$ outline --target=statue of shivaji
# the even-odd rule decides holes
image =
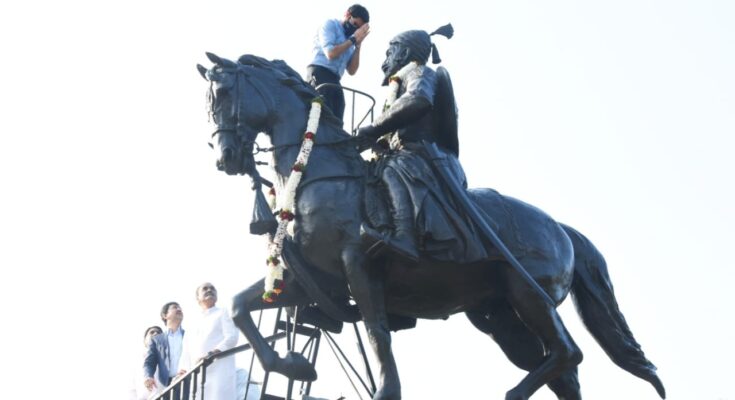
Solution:
[[[458,158],[457,111],[450,78],[446,68],[440,67],[435,70],[426,65],[430,55],[434,64],[441,61],[430,36],[437,34],[450,38],[454,34],[451,25],[446,25],[431,34],[421,30],[410,30],[397,35],[390,42],[382,68],[385,77],[382,85],[389,85],[390,91],[382,114],[370,125],[360,128],[357,135],[361,150],[371,147],[380,155],[371,167],[371,175],[388,200],[388,220],[372,219],[372,226],[362,225],[363,239],[368,242],[368,254],[374,256],[387,250],[407,261],[417,262],[420,248],[427,256],[440,260],[458,260],[469,262],[487,258],[487,254],[472,224],[468,224],[461,211],[446,193],[449,189],[438,180],[425,149],[425,143],[433,143],[444,156],[449,174],[466,188],[466,179]]]

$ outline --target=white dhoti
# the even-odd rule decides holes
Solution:
[[[206,368],[206,380],[204,386],[204,400],[237,400],[235,359],[234,355],[216,361]],[[200,390],[198,387],[196,400],[202,399]]]

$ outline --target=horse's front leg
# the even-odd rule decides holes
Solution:
[[[244,335],[252,347],[262,367],[266,371],[279,373],[291,379],[302,381],[314,381],[317,377],[315,369],[303,355],[290,351],[286,357],[281,358],[277,352],[273,350],[259,331],[252,318],[251,311],[308,304],[308,298],[299,285],[286,277],[286,285],[282,293],[276,297],[275,301],[271,303],[264,302],[262,298],[264,291],[264,280],[260,280],[234,297],[232,304],[232,317],[235,324]]]
[[[351,293],[361,311],[370,343],[379,363],[380,371],[380,382],[372,400],[398,400],[402,397],[399,378],[391,347],[391,339],[385,307],[383,283],[381,279],[375,271],[370,272],[366,267],[364,256],[358,245],[346,247],[342,254],[345,270]]]

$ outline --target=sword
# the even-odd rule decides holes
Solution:
[[[440,153],[435,143],[422,141],[424,147],[432,161],[441,179],[450,189],[452,197],[457,200],[480,231],[501,253],[515,270],[543,299],[547,303],[552,307],[556,306],[554,302],[550,297],[538,284],[530,275],[505,245],[486,221],[488,217],[486,213],[478,207],[467,195],[464,188],[449,174],[445,164],[445,156]]]

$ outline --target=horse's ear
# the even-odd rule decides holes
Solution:
[[[222,59],[218,56],[212,53],[208,52],[205,52],[206,55],[210,61],[217,65],[222,65],[223,63]]]
[[[237,68],[237,64],[234,62],[227,59],[221,58],[218,56],[212,53],[206,52],[207,57],[215,64],[218,66],[226,68]]]
[[[206,68],[199,64],[197,64],[197,68],[201,76],[206,80],[208,80],[206,75],[208,71]]]

